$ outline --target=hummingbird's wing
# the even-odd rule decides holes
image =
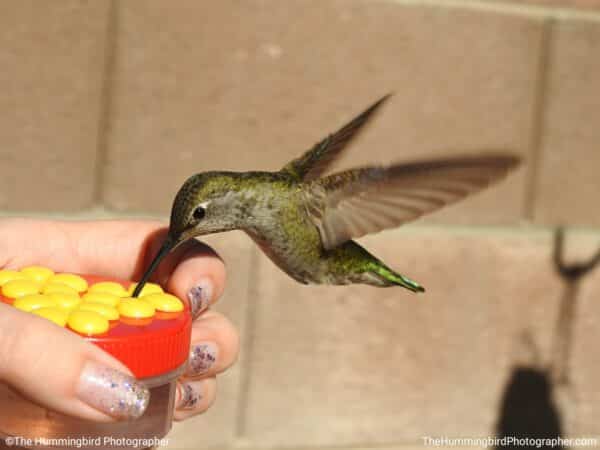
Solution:
[[[457,201],[499,179],[520,162],[519,158],[508,154],[498,154],[486,156],[452,158],[417,162],[387,167],[368,167],[349,170],[310,182],[306,186],[307,212],[318,228],[324,248],[331,249],[351,239],[397,226]]]
[[[330,135],[315,145],[301,156],[287,164],[281,171],[296,177],[299,181],[309,181],[318,178],[329,165],[340,155],[342,151],[351,140],[371,117],[376,110],[392,95],[388,94],[380,99],[367,109],[335,133]]]

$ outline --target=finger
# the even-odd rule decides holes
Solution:
[[[222,294],[224,289],[226,275],[224,263],[211,248],[193,238],[180,246],[183,247],[176,249],[170,261],[162,269],[172,271],[166,284],[167,290],[182,299],[187,299],[193,317],[197,318],[199,314],[208,308],[210,304],[214,304]],[[158,276],[168,276],[162,273]]]
[[[133,378],[126,367],[99,348],[44,319],[0,303],[0,379],[35,402],[55,411],[89,420],[102,421],[137,418],[143,414],[148,404],[150,395],[147,388]],[[3,399],[0,404],[4,405],[9,402]]]
[[[187,370],[183,377],[194,379],[213,376],[225,370],[234,364],[239,354],[239,337],[236,329],[229,319],[216,311],[209,311],[201,315],[193,324],[190,351]]]
[[[105,221],[83,222],[49,221],[26,219],[1,219],[0,225],[0,267],[17,268],[32,264],[47,265],[56,271],[69,272],[90,273],[126,279],[141,275],[152,255],[147,254],[152,243],[159,239],[166,228],[162,223],[154,221]]]
[[[216,392],[217,386],[215,376],[197,381],[189,380],[178,382],[177,387],[175,404],[174,419],[178,421],[184,420],[192,416],[205,412],[214,402],[216,398]]]
[[[0,267],[17,268],[32,264],[49,265],[54,271],[88,273],[126,279],[139,279],[162,244],[167,233],[167,228],[158,221],[105,221],[83,222],[44,221],[24,219],[1,219],[0,224],[0,259]],[[224,268],[221,261],[205,262],[219,257],[210,248],[192,239],[184,243],[164,258],[153,279],[165,284],[176,266],[188,258],[205,261],[200,267],[186,264],[192,272],[182,271],[184,281],[193,272],[198,269],[195,285],[200,287],[197,292],[203,292],[202,296],[196,295],[201,303],[209,303],[220,296],[224,285]],[[179,292],[182,298],[188,298],[187,292]]]

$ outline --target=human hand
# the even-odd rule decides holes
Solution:
[[[106,385],[109,377],[131,380],[139,398],[147,398],[147,389],[133,379],[131,373],[123,364],[94,345],[44,319],[0,303],[0,380],[49,409],[90,420],[105,421],[140,417],[149,402],[134,402],[126,392],[117,392]],[[62,222],[3,218],[0,222],[0,269],[16,269],[30,265],[44,265],[58,272],[86,273],[130,280],[139,279],[166,236],[166,228],[157,222],[135,221]],[[181,420],[206,411],[214,401],[216,392],[216,376],[235,362],[239,349],[238,334],[232,323],[221,314],[208,309],[222,294],[225,281],[225,269],[223,263],[212,249],[195,240],[188,240],[165,258],[153,278],[169,292],[188,302],[193,316],[190,356],[187,372],[178,380],[174,419]],[[123,414],[111,413],[109,408],[122,399],[128,403]],[[10,404],[3,402],[0,408],[11,408]]]

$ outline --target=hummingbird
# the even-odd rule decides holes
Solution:
[[[340,129],[317,143],[311,148],[276,172],[258,171],[241,172],[213,171],[195,174],[186,180],[176,195],[172,207],[168,234],[162,246],[135,289],[132,297],[137,297],[163,257],[183,242],[193,237],[232,230],[243,230],[279,268],[300,283],[343,285],[358,283],[382,287],[401,286],[413,292],[424,292],[423,286],[394,270],[352,239],[398,226],[459,200],[500,179],[519,163],[519,158],[509,153],[487,153],[483,155],[424,160],[394,165],[361,167],[323,176],[324,171],[338,158],[373,115],[390,98],[388,93]]]

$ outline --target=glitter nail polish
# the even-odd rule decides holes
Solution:
[[[94,422],[65,415],[39,406],[4,384],[0,383],[0,404],[10,404],[11,408],[0,408],[0,445],[3,438],[14,437],[36,440],[35,448],[44,448],[43,441],[50,439],[69,439],[81,449],[120,449],[131,448],[133,440],[141,447],[161,447],[166,444],[162,440],[171,429],[177,385],[175,380],[186,371],[190,352],[190,342],[192,318],[190,308],[171,296],[155,296],[149,301],[120,299],[117,308],[120,314],[118,321],[99,318],[83,308],[79,309],[89,314],[71,314],[64,326],[118,359],[134,374],[135,378],[92,361],[87,361],[81,371],[78,385],[74,386],[75,396],[90,406],[119,420],[115,422]],[[82,276],[90,285],[105,281],[118,281],[126,290],[130,283],[92,276]],[[93,317],[97,322],[97,328],[91,328],[89,323],[79,323],[86,317]],[[11,305],[14,301],[0,295],[0,301]],[[88,335],[80,330],[96,329],[98,334]],[[85,292],[81,292],[82,299],[85,304]],[[70,321],[75,316],[78,322]]]
[[[202,279],[188,291],[188,298],[192,315],[194,319],[203,311],[208,308],[213,291],[212,284],[209,279]]]
[[[182,382],[180,390],[180,398],[179,402],[177,406],[178,409],[184,409],[191,410],[195,408],[202,398],[201,394],[198,390],[198,385],[193,385],[192,382]]]
[[[129,375],[90,361],[85,366],[80,376],[80,380],[76,390],[77,397],[101,412],[119,419],[136,419],[143,415],[148,405],[150,396],[149,389]]]
[[[192,346],[190,349],[190,356],[188,364],[188,368],[186,374],[190,376],[196,376],[207,372],[215,363],[217,356],[217,346],[213,343],[201,343]]]

